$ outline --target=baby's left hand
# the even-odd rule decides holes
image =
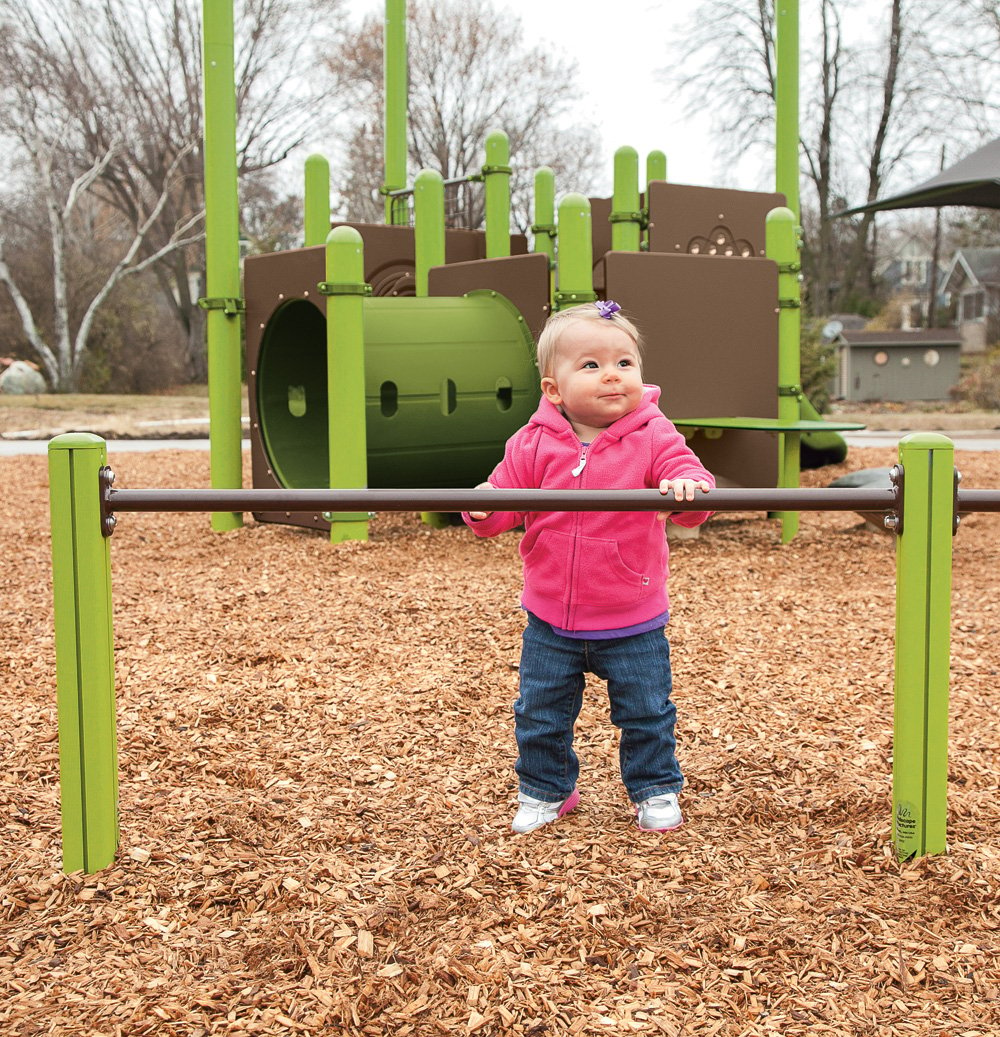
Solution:
[[[710,490],[710,485],[706,480],[683,479],[663,479],[659,485],[659,493],[666,495],[672,492],[676,500],[694,500],[696,489],[707,494]],[[659,512],[656,517],[660,521],[665,521],[669,516],[670,512]]]

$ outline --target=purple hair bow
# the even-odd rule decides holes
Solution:
[[[598,308],[600,316],[610,320],[614,314],[620,312],[621,308],[619,304],[611,300],[605,301],[597,301],[593,304]]]

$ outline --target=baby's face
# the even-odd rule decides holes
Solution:
[[[644,391],[638,351],[630,336],[614,324],[588,320],[570,322],[558,340],[555,365],[552,374],[542,379],[541,387],[548,399],[561,408],[579,434],[600,430],[634,410],[640,403]]]

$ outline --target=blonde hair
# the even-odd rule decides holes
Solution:
[[[605,318],[595,303],[583,303],[555,313],[549,317],[540,333],[536,349],[536,360],[540,376],[544,377],[552,375],[558,352],[558,341],[570,322],[577,321],[600,321],[617,327],[626,333],[633,341],[641,363],[641,357],[643,345],[641,334],[635,324],[620,311]]]

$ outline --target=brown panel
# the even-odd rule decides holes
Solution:
[[[590,198],[592,229],[592,252],[596,275],[598,266],[602,257],[611,250],[612,240],[611,224],[609,219],[612,208],[612,198]],[[600,290],[595,282],[595,289]]]
[[[649,185],[649,252],[684,253],[762,257],[765,253],[765,224],[767,212],[786,203],[785,195],[781,194],[698,187],[655,181]]]
[[[767,259],[750,259],[737,263],[720,258],[680,254],[612,252],[605,257],[607,296],[619,302],[640,327],[645,340],[644,379],[662,388],[661,404],[668,417],[777,417],[777,265]],[[776,439],[768,433],[726,432],[718,440],[706,440],[701,433],[696,438],[714,462],[709,468],[735,485],[775,486],[777,475]]]
[[[325,250],[322,245],[247,258],[244,265],[244,291],[246,302],[246,356],[250,430],[252,486],[256,488],[283,488],[271,471],[261,439],[257,401],[257,368],[264,330],[276,309],[288,300],[305,299],[311,300],[325,316],[327,299],[316,290],[317,284],[325,279]],[[257,521],[279,523],[328,530],[330,526],[319,513],[297,512],[289,514],[261,513],[253,515]]]
[[[364,274],[366,282],[371,285],[375,296],[402,295],[414,295],[413,274],[415,266],[414,228],[409,227],[347,222],[332,225],[353,227],[361,234],[364,241]],[[445,260],[447,264],[485,258],[485,232],[454,229],[445,231]],[[527,253],[527,238],[523,235],[511,235],[511,253],[517,255]]]
[[[453,264],[432,268],[429,273],[429,295],[434,296],[460,296],[477,289],[493,290],[506,297],[519,310],[536,342],[542,326],[550,313],[549,296],[549,272],[548,257],[540,252],[525,255]]]

